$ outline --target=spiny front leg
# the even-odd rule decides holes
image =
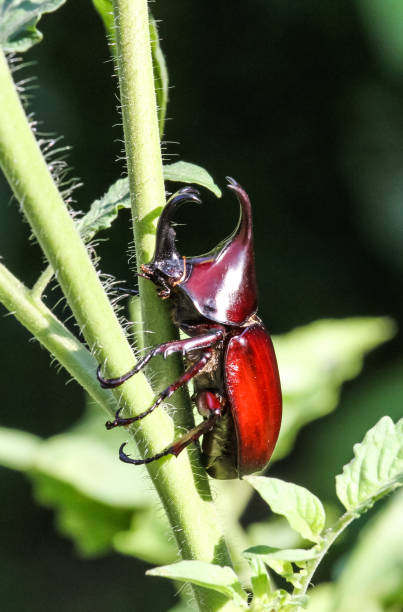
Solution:
[[[164,359],[171,354],[179,352],[185,354],[193,350],[208,348],[222,340],[224,334],[220,328],[208,333],[183,340],[173,341],[162,344],[155,347],[150,351],[128,372],[120,377],[107,379],[101,375],[101,365],[97,369],[97,377],[102,388],[116,388],[144,368],[152,358],[158,355],[163,355]]]
[[[186,384],[202,370],[210,359],[212,355],[212,351],[206,350],[202,355],[199,360],[186,370],[184,374],[159,394],[153,404],[148,409],[136,416],[126,418],[120,417],[121,408],[117,412],[114,421],[108,421],[105,425],[108,430],[118,426],[126,426],[144,418],[152,412],[160,405],[163,400],[168,398],[179,388]]]

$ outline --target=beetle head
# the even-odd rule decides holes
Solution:
[[[178,208],[186,202],[192,202],[201,203],[198,191],[192,187],[188,186],[183,188],[173,195],[168,201],[162,212],[158,222],[156,237],[156,244],[154,256],[150,263],[141,265],[142,276],[151,280],[158,286],[158,293],[160,297],[165,298],[170,297],[171,289],[180,283],[183,279],[186,272],[186,264],[184,258],[179,255],[175,243],[176,233],[172,223],[172,217]]]

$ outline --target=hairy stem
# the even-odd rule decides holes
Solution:
[[[40,275],[32,289],[32,294],[34,298],[40,299],[43,293],[50,282],[54,276],[54,272],[52,267],[49,264]]]
[[[0,300],[9,311],[13,312],[22,325],[28,329],[39,341],[82,386],[97,403],[104,407],[109,414],[114,414],[118,405],[112,393],[101,388],[93,374],[97,364],[93,356],[55,316],[49,309],[2,264],[0,264]]]
[[[155,242],[155,221],[165,203],[165,194],[150,43],[147,0],[113,0],[116,28],[117,58],[128,173],[130,186],[137,258],[138,265],[152,258]],[[207,477],[193,453],[193,473],[185,451],[177,462],[171,461],[160,470],[157,484],[183,558],[230,564],[229,556],[219,527],[208,484]],[[153,287],[140,278],[140,291],[144,329],[153,331],[152,343],[157,344],[171,339],[176,336],[167,307],[158,298]],[[231,609],[233,605],[214,592],[195,588],[196,599],[201,610]],[[172,359],[166,369],[158,372],[158,381],[161,386],[167,381],[172,382],[179,374],[178,362]],[[189,424],[189,406],[183,395],[177,394],[175,405],[181,408],[182,423]],[[149,344],[146,338],[144,344]]]

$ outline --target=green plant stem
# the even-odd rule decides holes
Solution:
[[[149,262],[153,256],[155,244],[155,222],[165,204],[165,192],[156,103],[149,32],[147,4],[146,0],[113,0],[116,25],[117,61],[128,174],[131,198],[134,237],[138,267],[145,262]],[[146,330],[152,330],[152,344],[168,341],[174,337],[176,332],[171,320],[168,305],[159,299],[152,284],[140,278],[139,282],[142,305],[143,325]],[[146,346],[150,344],[150,337],[145,342]],[[173,373],[170,367],[169,376]],[[161,367],[158,375],[161,377]]]
[[[81,239],[57,188],[34,136],[17,94],[5,57],[0,52],[0,165],[36,236],[61,286],[78,324],[91,350],[102,363],[108,358],[111,375],[118,375],[132,367],[134,359],[131,349],[126,339]],[[128,381],[117,393],[119,405],[140,412],[153,401],[153,393],[145,377],[140,373],[135,380]],[[172,429],[171,420],[161,412],[159,425],[152,431],[152,418],[142,429],[139,445],[157,447],[166,440],[160,431]],[[19,313],[14,309],[17,319]],[[95,380],[95,368],[93,374]]]
[[[357,517],[356,513],[347,512],[339,518],[335,526],[327,530],[319,547],[320,553],[318,557],[307,563],[306,575],[301,580],[301,586],[294,589],[293,595],[301,595],[306,593],[311,583],[314,573],[331,546],[339,536],[350,524]]]
[[[35,283],[31,291],[33,297],[40,299],[44,291],[54,276],[54,272],[52,266],[48,265],[41,274]]]
[[[152,258],[155,245],[155,220],[165,204],[165,192],[162,163],[149,31],[147,0],[112,0],[116,26],[117,60],[129,183],[130,187],[135,241],[138,266]],[[183,558],[230,564],[229,557],[212,502],[206,474],[193,454],[193,475],[187,458],[184,453],[179,462],[170,462],[169,469],[160,471],[160,477],[165,479],[166,493],[162,499],[180,548]],[[175,334],[168,309],[157,296],[151,284],[140,279],[140,294],[144,327],[153,332],[152,343],[157,344],[173,338]],[[201,610],[219,610],[223,604],[222,597],[211,591],[195,588],[196,599]],[[164,371],[159,370],[158,381],[172,382],[180,373],[178,363],[172,360]],[[188,425],[190,410],[183,394],[176,394],[175,403],[184,424]],[[233,605],[228,602],[224,607],[230,609]]]
[[[97,365],[93,356],[39,299],[33,296],[32,292],[21,283],[4,265],[0,263],[0,300],[9,311],[13,313],[23,326],[27,328],[39,341],[82,386],[97,403],[105,408],[109,414],[114,414],[118,406],[112,392],[102,389],[93,375]]]

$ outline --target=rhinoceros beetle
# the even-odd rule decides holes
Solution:
[[[227,178],[229,189],[235,193],[240,205],[240,219],[234,232],[208,253],[194,257],[183,257],[177,252],[172,216],[184,202],[200,202],[198,191],[192,187],[184,187],[169,199],[158,222],[154,257],[149,264],[142,264],[140,275],[155,283],[159,297],[171,300],[173,320],[189,337],[156,346],[142,358],[132,370],[117,378],[105,379],[97,368],[99,383],[105,388],[115,388],[142,369],[154,356],[161,355],[165,358],[173,353],[183,353],[187,368],[182,376],[159,394],[152,406],[137,416],[123,419],[117,411],[114,421],[105,423],[107,428],[129,425],[148,415],[177,389],[192,380],[194,385],[194,401],[199,412],[204,418],[202,422],[156,455],[143,459],[133,459],[124,452],[125,443],[120,447],[119,456],[122,461],[136,465],[148,463],[170,454],[177,456],[187,445],[203,436],[202,460],[209,475],[219,479],[238,478],[263,469],[270,459],[279,434],[282,407],[280,382],[275,354],[270,337],[257,314],[257,292],[254,261],[251,205],[247,193],[233,178]]]

